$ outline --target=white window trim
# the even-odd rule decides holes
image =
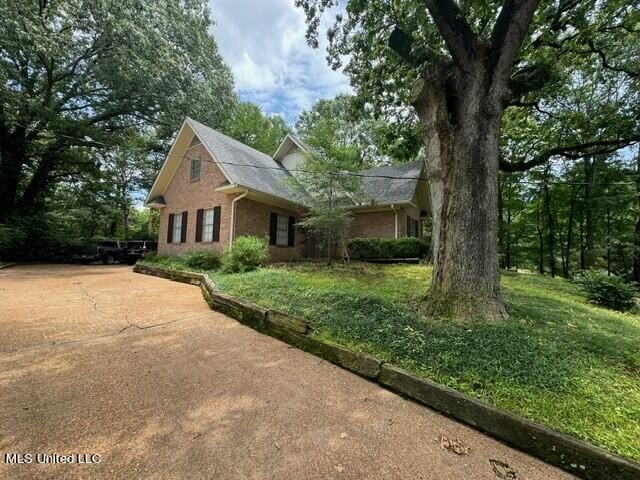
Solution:
[[[215,219],[215,210],[216,209],[213,208],[204,210],[202,217],[202,242],[213,242],[213,238]],[[210,212],[210,224],[207,220],[207,216]]]
[[[174,220],[172,238],[172,243],[181,243],[182,225],[182,213],[177,213],[179,214],[174,214]]]

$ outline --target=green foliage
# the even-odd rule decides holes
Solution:
[[[303,264],[278,268],[267,268],[244,274],[230,275],[211,273],[216,285],[225,292],[311,321],[316,335],[379,357],[425,377],[625,456],[640,460],[640,428],[636,413],[640,398],[640,316],[608,310],[588,303],[577,284],[539,275],[507,273],[502,276],[502,288],[510,307],[511,319],[499,322],[472,321],[459,323],[426,317],[420,299],[424,298],[430,267],[418,265],[376,265],[353,262],[346,267],[339,263],[331,267],[318,264]]]
[[[196,251],[188,253],[184,256],[185,265],[190,269],[203,270],[215,270],[221,267],[221,254],[216,250],[204,250],[202,251]]]
[[[38,217],[37,221],[29,217],[14,219],[10,224],[0,225],[0,258],[17,261],[50,260],[56,260],[62,258],[66,249],[72,244],[73,239],[56,229],[56,217],[51,214],[43,214]]]
[[[219,54],[216,43],[209,31],[212,24],[206,0],[179,2],[169,0],[151,2],[96,0],[66,0],[43,2],[21,1],[0,1],[0,106],[0,223],[41,209],[46,196],[57,183],[79,181],[83,175],[97,171],[96,154],[104,155],[116,146],[122,146],[132,136],[150,132],[162,142],[170,138],[187,113],[214,127],[220,127],[235,99],[231,73]]]
[[[268,155],[272,155],[277,148],[289,129],[283,117],[278,115],[268,115],[264,114],[260,107],[250,102],[240,102],[231,109],[229,118],[225,122],[223,128],[224,132],[231,137]]]
[[[300,113],[296,122],[296,132],[306,143],[317,148],[321,148],[328,144],[354,148],[353,155],[357,158],[356,163],[363,169],[385,161],[409,162],[414,160],[421,145],[420,133],[415,124],[409,123],[396,124],[377,119],[361,104],[353,96],[342,94],[332,99],[321,99],[311,108]]]
[[[341,255],[347,253],[343,251],[339,252],[334,251],[334,245],[337,243],[342,250],[345,245],[342,245],[345,234],[352,220],[352,215],[348,210],[338,207],[331,208],[317,206],[319,207],[312,208],[305,218],[297,224],[307,236],[316,240],[321,248],[329,258],[337,254]]]
[[[361,171],[362,159],[355,144],[345,142],[340,132],[340,118],[324,115],[321,108],[319,112],[310,112],[306,115],[312,117],[305,120],[305,115],[301,116],[305,125],[305,141],[310,147],[300,172],[291,178],[288,184],[299,196],[302,203],[309,207],[309,211],[299,225],[309,236],[314,238],[330,259],[335,255],[334,249],[337,244],[341,250],[345,250],[344,240],[352,215],[346,207],[353,205],[362,190],[361,178],[347,173]]]
[[[381,259],[404,258],[423,258],[429,253],[429,244],[424,241],[414,237],[406,237],[397,239],[379,238],[357,238],[353,239],[348,242],[348,250],[350,258],[355,260],[362,259]]]
[[[245,272],[253,270],[263,265],[268,258],[269,254],[267,239],[251,236],[239,236],[231,246],[225,248],[222,259],[222,270],[228,273]]]
[[[144,265],[159,266],[167,269],[185,271],[190,270],[187,266],[184,258],[176,255],[164,255],[153,252],[148,254],[142,259],[138,261],[139,264]]]
[[[144,255],[144,261],[146,261],[148,263],[154,263],[156,260],[158,256],[158,253],[155,251],[150,251]]]
[[[172,255],[158,254],[154,252],[147,253],[138,263],[145,265],[157,266],[173,270],[188,271],[208,271],[220,269],[221,264],[221,254],[216,250],[209,250],[205,251],[193,251],[180,256],[176,255]]]
[[[589,300],[596,304],[617,310],[624,311],[631,309],[635,304],[635,297],[637,292],[635,284],[628,283],[622,278],[615,275],[609,275],[605,272],[595,270],[591,270],[583,273],[576,278],[576,282],[582,286]]]

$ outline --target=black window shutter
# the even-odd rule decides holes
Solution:
[[[411,236],[411,217],[409,216],[407,216],[407,228],[406,235],[407,237]]]
[[[197,242],[201,242],[202,240],[202,235],[203,219],[204,209],[198,209],[197,211],[196,222],[196,226],[195,241]]]
[[[183,211],[182,214],[181,236],[180,243],[185,243],[187,238],[188,212],[189,211]]]
[[[276,245],[277,229],[277,215],[275,212],[271,212],[270,217],[269,243],[271,245]]]
[[[167,239],[167,243],[172,243],[173,232],[174,226],[174,215],[172,212],[168,217],[168,222]]]
[[[213,241],[219,241],[220,237],[221,212],[221,207],[217,205],[214,209],[214,213],[213,236]]]
[[[295,243],[294,230],[295,218],[292,216],[289,217],[288,230],[288,245],[289,247],[293,247]]]

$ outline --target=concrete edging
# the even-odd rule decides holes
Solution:
[[[608,452],[600,448],[553,430],[507,411],[503,410],[457,391],[413,374],[372,356],[309,336],[312,330],[308,322],[251,303],[217,291],[215,285],[208,276],[197,273],[167,270],[159,267],[136,265],[133,271],[200,286],[204,297],[211,308],[225,314],[254,329],[288,343],[331,362],[440,412],[494,437],[548,463],[587,480],[640,480],[640,464]]]

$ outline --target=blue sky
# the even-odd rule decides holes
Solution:
[[[212,30],[224,59],[233,71],[237,93],[244,99],[259,104],[268,114],[282,114],[289,122],[293,122],[300,111],[310,108],[319,98],[330,98],[339,93],[350,91],[348,78],[340,72],[331,71],[326,62],[326,42],[317,50],[312,49],[306,44],[305,35],[306,26],[303,11],[294,7],[293,0],[209,0],[211,15],[216,24]]]

